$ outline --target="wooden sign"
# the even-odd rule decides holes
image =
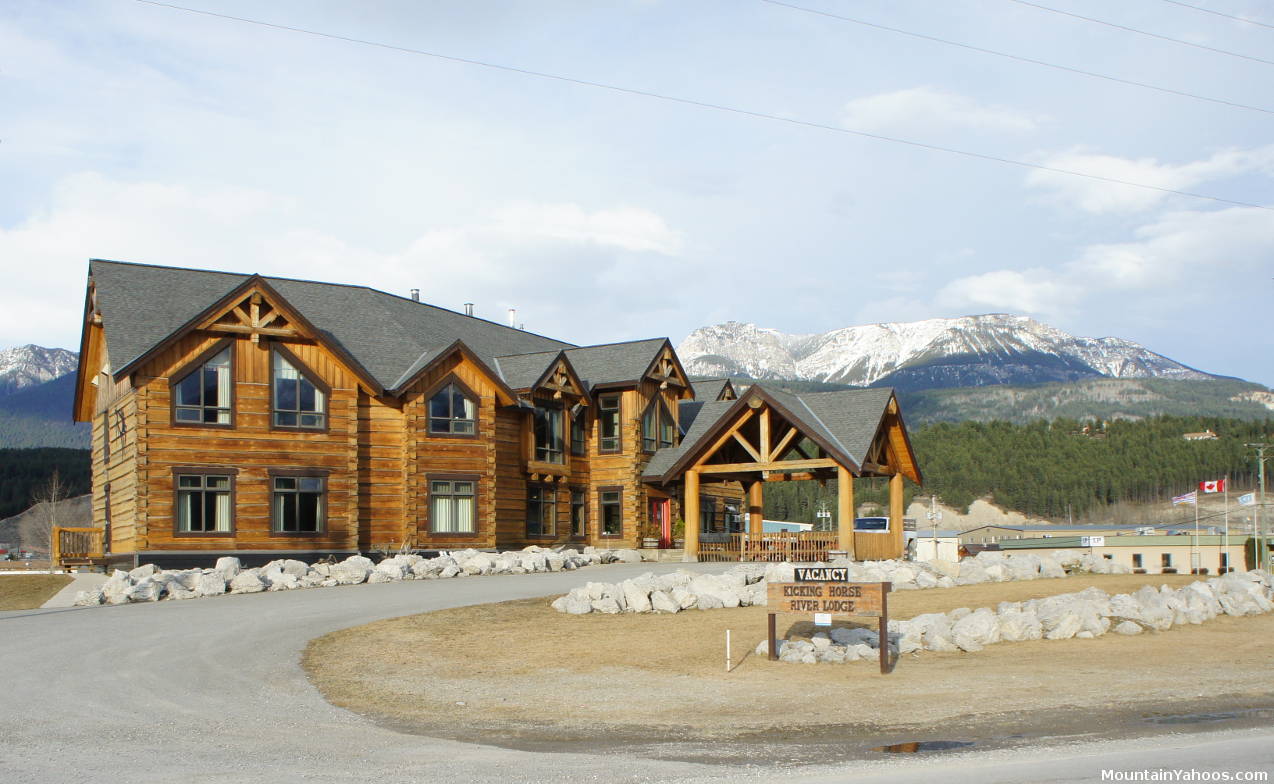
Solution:
[[[838,616],[857,616],[880,617],[884,610],[884,599],[887,583],[805,582],[790,583],[769,583],[768,588],[768,604],[773,612],[801,614],[817,613]]]
[[[847,583],[848,570],[837,567],[804,567],[795,569],[796,583],[768,583],[767,603],[770,610],[768,617],[768,647],[770,660],[777,660],[776,614],[789,613],[813,615],[817,625],[829,625],[833,616],[865,616],[878,618],[880,643],[878,647],[881,674],[890,672],[888,660],[888,614],[887,595],[892,586],[890,582],[868,583]]]

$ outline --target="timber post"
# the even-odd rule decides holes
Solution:
[[[901,552],[901,546],[905,539],[903,532],[904,519],[904,497],[903,474],[899,472],[895,472],[889,477],[889,537],[898,547]]]
[[[684,523],[684,556],[692,556],[697,560],[699,548],[700,519],[699,470],[693,468],[686,471],[684,477],[684,490],[685,496],[683,513]]]
[[[750,483],[747,488],[749,521],[748,528],[749,534],[757,536],[763,533],[763,495],[764,483],[761,479]]]
[[[851,561],[855,559],[853,534],[854,528],[854,497],[853,477],[850,471],[845,466],[837,465],[838,513],[838,549],[846,552],[847,556]]]

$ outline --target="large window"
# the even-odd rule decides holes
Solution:
[[[551,485],[528,485],[526,533],[528,537],[545,537],[554,535],[557,509],[557,496],[555,487]]]
[[[209,425],[232,425],[232,395],[231,346],[227,345],[208,357],[197,360],[196,367],[178,378],[173,385],[173,421],[178,424]]]
[[[474,396],[458,383],[452,382],[439,389],[429,400],[429,420],[428,429],[430,433],[457,436],[476,436],[477,406]]]
[[[443,534],[471,534],[475,533],[477,483],[475,479],[452,479],[430,479],[430,529],[432,533]]]
[[[733,503],[725,503],[725,520],[727,530],[732,533],[739,533],[743,531],[743,517],[741,513],[739,504]]]
[[[534,408],[534,423],[535,460],[547,463],[564,463],[563,448],[563,413],[560,407],[553,407],[547,404],[542,403]]]
[[[602,394],[598,400],[598,420],[597,424],[599,437],[598,451],[602,453],[615,453],[621,451],[622,444],[621,433],[621,394]]]
[[[599,502],[601,517],[601,536],[616,537],[622,536],[622,490],[618,488],[599,488]]]
[[[205,474],[181,473],[176,475],[176,508],[175,531],[179,534],[230,534],[232,530],[232,500],[233,478],[227,474]]]
[[[273,391],[273,426],[280,428],[316,429],[321,430],[326,428],[326,391],[308,371],[304,370],[299,360],[280,347],[274,347],[272,363]]]
[[[676,436],[676,426],[671,414],[661,398],[656,397],[648,407],[642,419],[642,430],[643,450],[647,452],[653,452],[660,448],[674,447]]]
[[[276,476],[272,476],[272,531],[278,534],[308,534],[324,532],[325,527],[325,511],[326,479],[318,476]]]
[[[585,489],[571,488],[571,533],[573,537],[584,539],[587,535],[587,495]]]
[[[587,416],[587,410],[581,407],[571,418],[570,437],[571,455],[576,456],[586,456],[587,434],[586,428]]]

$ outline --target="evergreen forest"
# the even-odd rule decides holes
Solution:
[[[0,450],[0,520],[18,514],[31,506],[33,495],[45,485],[56,469],[66,488],[67,497],[72,497],[90,492],[91,479],[89,450],[84,449],[54,448],[29,448],[21,449],[5,448]]]
[[[1257,472],[1255,453],[1246,443],[1269,441],[1274,433],[1274,419],[1244,420],[1213,417],[1162,416],[1142,420],[1086,421],[1059,419],[1018,424],[1000,421],[928,424],[911,430],[911,438],[925,483],[922,489],[906,481],[906,502],[935,493],[943,504],[960,509],[985,496],[1007,510],[1061,521],[1099,519],[1121,506],[1162,503],[1197,488],[1200,481],[1230,477],[1231,487],[1254,488]],[[821,505],[835,513],[837,507],[835,482],[768,483],[765,488],[765,516],[770,519],[817,523]],[[883,515],[889,496],[885,480],[863,479],[855,481],[855,500],[861,513],[871,513],[873,503]],[[1182,435],[1210,430],[1218,436],[1215,440],[1186,440]]]

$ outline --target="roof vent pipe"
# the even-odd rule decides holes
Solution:
[[[410,292],[411,299],[416,302],[420,302],[420,290],[417,288],[412,288]]]
[[[516,327],[516,314],[517,312],[515,308],[508,308],[508,327]]]
[[[470,316],[474,316],[474,303],[468,302],[464,303],[464,307],[465,315]]]

